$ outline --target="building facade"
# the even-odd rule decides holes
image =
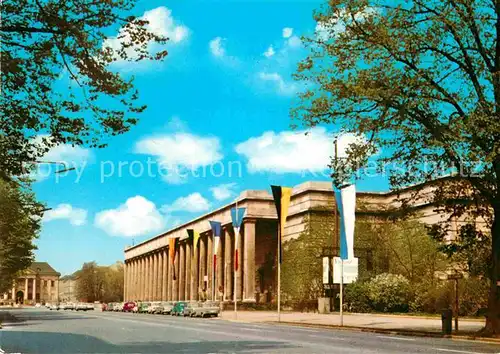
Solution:
[[[276,254],[278,242],[277,233],[278,224],[275,206],[270,192],[249,190],[241,193],[237,200],[237,206],[247,208],[239,235],[235,235],[231,222],[230,210],[235,206],[235,202],[231,203],[141,243],[125,249],[124,295],[125,301],[136,300],[163,301],[198,300],[204,288],[208,299],[232,301],[235,291],[237,300],[250,303],[272,301],[269,295],[274,291],[275,283],[263,284],[263,278],[260,271],[268,260],[268,256]],[[307,215],[326,208],[333,213],[335,202],[331,182],[306,182],[293,188],[289,212],[282,242],[299,236],[306,228]],[[401,200],[415,192],[417,185],[398,192],[378,193],[370,193],[362,192],[357,194],[357,216],[387,217],[388,213],[401,208]],[[429,197],[433,192],[432,186],[426,186],[412,202],[412,207],[416,212],[414,217],[420,221],[427,224],[450,222],[449,215],[438,213]],[[222,233],[218,249],[213,251],[214,240],[208,220],[214,220],[222,223]],[[193,240],[188,237],[187,229],[197,230],[201,235],[197,247],[193,247]],[[235,255],[234,257],[235,237],[238,237],[239,250],[237,260],[239,266],[234,277]],[[452,220],[450,239],[456,236],[456,231],[463,220]],[[169,240],[172,238],[177,239],[174,253],[169,252]],[[213,266],[214,252],[216,252],[216,264]]]
[[[31,266],[26,270],[15,280],[11,290],[1,296],[0,297],[4,303],[10,303],[29,304],[58,302],[59,286],[59,281],[60,273],[56,272],[47,262],[33,262]]]

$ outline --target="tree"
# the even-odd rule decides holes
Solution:
[[[10,289],[14,280],[19,272],[29,267],[34,259],[33,252],[36,248],[33,242],[38,235],[40,228],[40,221],[42,206],[35,202],[34,195],[0,179],[0,290],[0,294]]]
[[[136,0],[84,1],[32,0],[6,0],[1,3],[2,21],[0,28],[0,42],[2,49],[2,93],[0,97],[0,178],[23,175],[26,168],[38,160],[53,146],[65,143],[100,148],[106,145],[102,138],[127,132],[137,121],[137,117],[146,107],[137,103],[138,93],[134,87],[132,79],[127,79],[111,69],[110,64],[116,61],[162,60],[167,53],[163,50],[151,52],[151,43],[163,44],[169,39],[149,31],[147,20],[126,15],[133,9]],[[68,90],[56,89],[60,75],[68,75],[71,81]],[[118,37],[108,38],[119,26]]]
[[[123,300],[124,273],[123,264],[119,263],[108,267],[102,266],[98,266],[96,262],[88,262],[83,264],[82,269],[78,271],[74,274],[76,278],[76,290],[77,296],[80,300],[88,302],[100,301],[107,302],[114,302]]]
[[[330,0],[327,6],[314,15],[318,23],[315,37],[304,39],[310,49],[310,55],[299,64],[296,78],[305,82],[307,88],[300,96],[299,103],[291,110],[295,122],[311,127],[324,123],[339,126],[341,132],[351,132],[359,135],[361,140],[353,142],[347,150],[347,158],[332,161],[333,179],[338,186],[357,171],[361,171],[373,161],[379,162],[378,168],[388,173],[393,188],[434,180],[446,173],[458,173],[460,178],[451,184],[434,184],[435,191],[432,202],[442,206],[451,196],[463,202],[448,204],[466,206],[491,214],[491,253],[489,259],[490,289],[487,320],[485,331],[500,334],[500,298],[497,283],[499,279],[500,250],[500,3],[495,0],[450,0],[395,2],[384,0]],[[466,207],[451,209],[452,217],[459,217]]]

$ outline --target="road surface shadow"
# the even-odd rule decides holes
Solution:
[[[21,332],[11,331],[0,331],[0,347],[7,352],[22,352],[23,354],[36,353],[55,353],[62,354],[85,353],[103,353],[107,354],[116,353],[198,353],[202,354],[215,353],[231,353],[261,351],[270,351],[282,349],[298,348],[287,343],[282,342],[260,341],[215,341],[193,342],[178,343],[170,342],[130,342],[116,345],[92,336],[68,333],[34,332],[25,331]]]

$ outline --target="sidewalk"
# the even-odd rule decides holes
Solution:
[[[351,327],[386,330],[441,333],[441,317],[434,318],[403,315],[355,314],[345,313],[343,321],[344,326]],[[339,313],[327,314],[292,312],[281,312],[281,322],[306,325],[336,326],[340,326],[340,317]],[[277,312],[255,311],[239,311],[236,320],[244,322],[277,322]],[[485,320],[459,319],[459,330],[460,334],[468,334],[476,332],[484,327]],[[233,311],[224,311],[222,314],[222,319],[229,320],[235,320],[235,315]]]

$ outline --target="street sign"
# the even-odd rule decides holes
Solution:
[[[330,283],[329,279],[330,267],[329,257],[323,257],[323,284],[328,284]]]
[[[452,274],[448,274],[447,277],[448,280],[454,280],[461,279],[463,278],[463,274],[461,273],[454,273]]]
[[[343,284],[349,284],[357,280],[358,274],[358,258],[348,259],[344,259],[342,266],[342,261],[340,257],[334,257],[333,278],[333,284],[341,284],[342,268],[343,266]]]

